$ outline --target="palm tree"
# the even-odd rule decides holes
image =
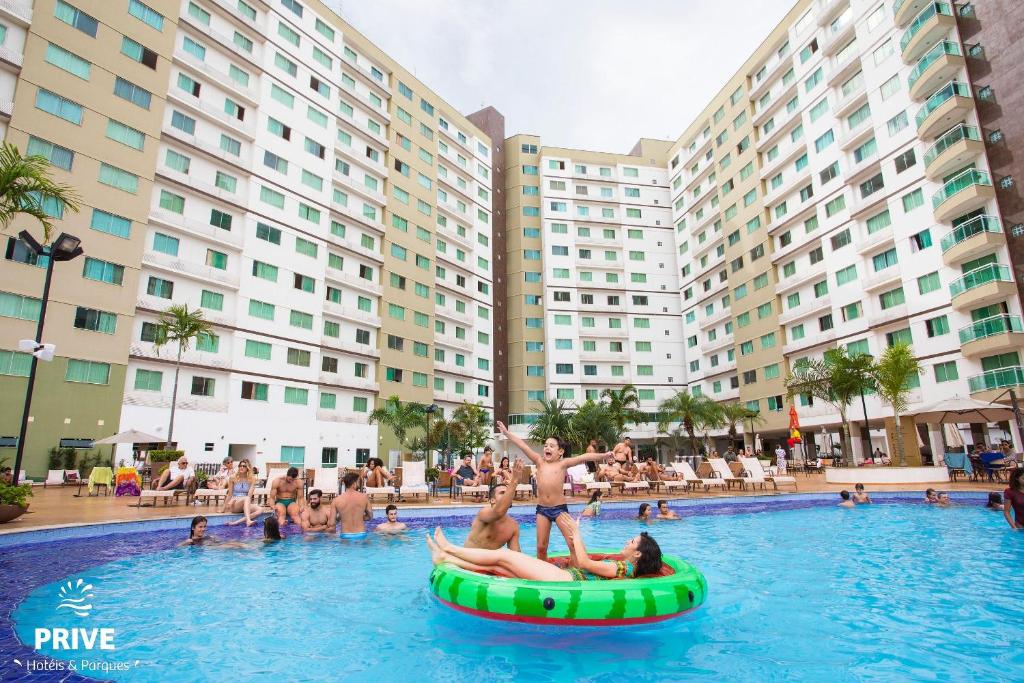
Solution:
[[[835,406],[840,415],[843,429],[844,462],[850,467],[854,466],[851,432],[847,414],[848,407],[855,397],[874,388],[871,370],[873,358],[866,354],[850,355],[844,346],[826,350],[822,359],[802,359],[795,364],[793,371],[785,380],[788,397],[804,393]]]
[[[646,419],[644,415],[640,410],[640,402],[635,385],[628,384],[619,389],[606,388],[602,391],[600,397],[605,400],[609,415],[612,420],[619,435],[625,432],[626,425],[630,423],[640,423]]]
[[[79,197],[72,187],[55,182],[50,176],[50,164],[48,158],[38,155],[23,156],[14,144],[4,143],[0,151],[0,230],[6,231],[18,214],[33,216],[42,225],[44,233],[44,243],[49,242],[54,225],[53,219],[45,210],[47,203],[54,202],[76,213],[79,209]]]
[[[490,427],[491,419],[486,409],[479,403],[475,404],[464,401],[462,405],[453,411],[450,422],[452,427],[460,434],[460,444],[463,448],[474,451],[484,446],[492,431]]]
[[[764,419],[760,415],[759,411],[752,410],[744,404],[737,402],[719,404],[719,408],[723,422],[727,429],[731,445],[735,446],[738,436],[737,426],[744,427],[744,423],[750,421],[752,430],[755,423],[763,423]]]
[[[538,401],[542,408],[535,423],[529,428],[528,437],[531,441],[542,442],[552,436],[556,436],[572,444],[578,442],[572,423],[572,410],[564,400],[551,399],[547,401]]]
[[[582,405],[578,409],[571,417],[571,429],[577,440],[573,446],[578,450],[582,452],[593,438],[610,446],[619,440],[622,434],[616,427],[609,405],[588,400]]]
[[[202,336],[211,334],[211,324],[203,318],[201,309],[189,310],[187,304],[171,306],[162,313],[157,329],[155,346],[158,351],[171,342],[177,343],[177,354],[172,394],[171,408],[167,435],[166,448],[171,449],[179,377],[182,355]]]
[[[674,422],[679,422],[689,437],[694,454],[699,452],[696,435],[696,431],[708,429],[715,421],[718,406],[705,396],[694,396],[686,391],[678,391],[675,395],[661,402],[659,409],[661,416],[658,423],[658,429],[660,433],[671,434],[670,425]]]
[[[896,449],[899,455],[899,466],[906,466],[906,459],[902,428],[900,420],[901,414],[907,409],[909,401],[909,381],[922,373],[921,363],[914,357],[911,347],[904,342],[899,342],[886,349],[877,363],[872,367],[872,372],[878,394],[886,402],[892,406],[895,420],[895,432],[894,437]]]
[[[368,424],[379,424],[390,429],[395,436],[401,448],[409,448],[409,443],[407,439],[409,430],[425,426],[424,408],[421,404],[413,402],[403,402],[398,395],[392,395],[379,407],[370,412],[368,419]]]

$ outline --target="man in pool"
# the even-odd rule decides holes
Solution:
[[[359,479],[359,474],[354,472],[348,472],[341,478],[345,491],[333,499],[331,507],[335,523],[341,525],[340,538],[352,540],[364,539],[367,535],[365,523],[373,518],[372,506],[367,495],[358,491],[357,486]]]
[[[404,523],[397,521],[398,507],[393,504],[388,504],[385,510],[387,521],[378,525],[375,529],[375,533],[386,534],[396,534],[404,532],[408,530],[408,526]]]
[[[561,437],[551,436],[545,439],[542,456],[533,451],[524,440],[509,431],[504,423],[498,421],[497,426],[499,432],[508,438],[511,443],[518,448],[537,466],[536,476],[538,504],[536,508],[537,558],[546,561],[552,523],[557,524],[572,552],[570,518],[563,487],[567,469],[578,464],[605,459],[610,453],[591,453],[569,458],[569,444]]]
[[[268,498],[269,505],[276,512],[280,527],[286,524],[286,516],[291,518],[294,523],[301,527],[300,511],[303,505],[303,491],[302,484],[298,478],[298,468],[290,467],[284,477],[279,477],[272,483]]]
[[[491,489],[489,506],[483,507],[477,514],[464,544],[467,548],[478,548],[495,549],[505,546],[513,550],[519,551],[519,524],[507,515],[515,495],[515,485],[500,484]],[[524,465],[518,458],[512,468],[512,482],[519,481]]]
[[[850,508],[854,508],[855,504],[851,499],[850,491],[845,490],[840,491],[841,502],[839,503],[839,507]]]
[[[306,505],[301,514],[301,527],[304,532],[333,532],[335,528],[335,520],[331,510],[321,505],[322,491],[317,488],[309,492]]]
[[[657,520],[680,520],[681,518],[679,515],[669,508],[667,500],[662,499],[657,501],[658,513]]]

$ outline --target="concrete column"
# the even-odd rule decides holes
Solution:
[[[928,429],[929,443],[932,450],[933,458],[936,465],[944,464],[945,448],[943,438],[943,434],[941,425],[935,424],[927,424]]]
[[[906,465],[917,467],[922,466],[922,459],[915,432],[916,426],[912,417],[908,416],[901,416],[901,423],[906,461]],[[899,465],[899,455],[896,448],[895,439],[895,419],[888,416],[885,420],[885,425],[889,456],[893,465]]]
[[[858,466],[863,460],[863,440],[861,437],[861,431],[856,424],[851,424],[851,438],[853,454],[853,463]]]
[[[1019,430],[1015,420],[1011,419],[1009,422],[1009,431],[1010,431],[1013,444],[1013,449],[1015,453],[1019,453],[1024,452],[1024,437]]]
[[[988,424],[981,424],[981,430],[982,438],[984,443],[984,447],[986,448],[991,445],[992,441]]]

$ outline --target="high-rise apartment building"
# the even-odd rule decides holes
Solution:
[[[53,413],[56,423],[33,430],[31,470],[45,469],[42,454],[58,434],[94,438],[116,431],[117,422],[163,436],[173,391],[176,349],[159,349],[158,314],[175,304],[201,310],[214,328],[182,356],[174,441],[205,460],[231,456],[313,465],[353,464],[392,447],[366,419],[380,399],[393,395],[450,410],[466,399],[492,410],[492,142],[478,128],[319,2],[198,0],[72,4],[57,0],[35,3],[8,139],[43,150],[69,170],[71,183],[99,175],[87,209],[61,226],[83,238],[85,271],[58,265],[53,299],[45,336],[72,357],[47,370],[52,380],[38,384],[33,415]],[[4,297],[29,297],[41,290],[34,266],[6,264]],[[92,415],[94,401],[108,394],[119,399],[102,424],[77,424],[64,402]],[[31,302],[11,299],[4,308],[31,319]],[[5,331],[4,347],[32,333]]]
[[[59,228],[82,238],[86,257],[56,267],[45,338],[58,345],[58,360],[41,366],[28,445],[30,474],[44,470],[45,451],[63,438],[93,439],[129,426],[164,435],[176,369],[172,350],[158,350],[157,316],[173,303],[201,309],[214,328],[182,357],[174,441],[211,462],[225,455],[317,465],[353,463],[397,449],[366,417],[388,395],[449,409],[476,401],[525,432],[543,400],[560,399],[578,405],[607,389],[633,383],[646,413],[679,389],[756,408],[765,438],[783,437],[789,422],[785,378],[796,362],[837,346],[877,355],[895,341],[910,341],[926,372],[914,383],[911,407],[952,395],[996,399],[1008,388],[1023,388],[1021,307],[1010,246],[1022,236],[1013,141],[1021,128],[1004,28],[994,20],[1000,0],[955,5],[921,0],[800,0],[674,142],[642,139],[628,155],[545,146],[537,135],[506,135],[503,116],[492,107],[464,116],[317,0],[36,0],[0,4],[0,120],[7,140],[50,159],[56,177],[79,188],[83,211],[65,212]],[[15,342],[33,335],[43,271],[10,231],[0,274],[0,434],[16,433],[28,363]],[[833,408],[800,395],[793,399],[807,432],[836,428]],[[892,413],[875,396],[863,403],[876,430]],[[649,445],[658,435],[651,422],[630,428]]]

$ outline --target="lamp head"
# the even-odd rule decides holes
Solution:
[[[69,261],[84,253],[81,247],[81,240],[75,236],[65,233],[61,233],[50,248],[51,256],[55,261]]]
[[[44,252],[44,246],[38,243],[28,231],[23,230],[18,233],[19,239],[38,255],[42,255]]]

